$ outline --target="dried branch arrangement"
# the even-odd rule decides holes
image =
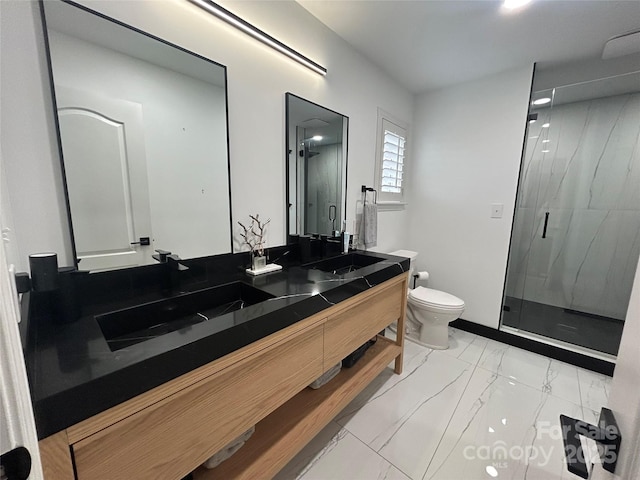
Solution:
[[[249,215],[251,222],[248,227],[239,221],[238,223],[244,232],[239,234],[244,240],[244,242],[250,249],[253,255],[264,256],[264,247],[266,240],[266,228],[271,219],[269,219],[264,223],[259,220],[259,214],[254,215]]]

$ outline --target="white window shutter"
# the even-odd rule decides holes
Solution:
[[[376,153],[376,187],[379,193],[379,199],[382,203],[389,202],[403,203],[405,190],[404,175],[406,168],[408,142],[407,137],[407,126],[380,109],[378,109],[378,141]]]

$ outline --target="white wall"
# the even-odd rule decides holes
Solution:
[[[58,253],[63,265],[72,259],[66,215],[55,131],[43,43],[43,37],[37,2],[0,1],[0,147],[2,151],[2,185],[7,191],[2,193],[2,209],[3,225],[13,230],[7,235],[10,241],[7,252],[9,262],[17,265],[18,271],[27,271],[29,253],[53,251]]]
[[[270,246],[283,244],[285,239],[285,202],[284,93],[288,91],[349,116],[348,225],[353,223],[360,184],[373,184],[377,111],[379,107],[410,123],[412,119],[412,96],[295,2],[231,2],[224,5],[244,18],[327,68],[327,77],[319,76],[182,0],[150,1],[86,1],[89,7],[228,66],[228,97],[234,233],[238,233],[235,221],[245,221],[252,212],[272,219],[268,240]],[[2,10],[15,33],[14,48],[2,42],[2,79],[11,85],[2,92],[2,146],[10,151],[4,158],[12,168],[7,168],[17,241],[21,245],[19,268],[26,269],[26,255],[33,251],[52,250],[61,254],[60,264],[69,264],[71,259],[64,217],[52,112],[37,6],[30,2],[0,2],[12,4]],[[404,246],[404,237],[396,233],[405,230],[406,212],[385,212],[380,220],[379,248],[392,249]],[[13,123],[11,132],[4,131],[4,121]],[[34,219],[28,213],[36,211]]]
[[[532,75],[531,66],[421,95],[417,98],[413,130],[414,156],[407,168],[409,180],[409,241],[407,247],[420,253],[417,264],[419,270],[428,270],[431,274],[430,287],[447,291],[463,299],[467,307],[461,318],[495,328],[498,328],[511,228]],[[504,203],[503,217],[499,219],[490,218],[491,203]]]

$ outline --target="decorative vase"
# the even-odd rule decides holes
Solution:
[[[256,271],[262,269],[266,268],[267,260],[265,255],[258,255],[254,254],[252,257],[252,270]]]

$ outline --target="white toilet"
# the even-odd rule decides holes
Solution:
[[[408,291],[407,306],[407,313],[405,323],[406,338],[424,346],[434,349],[449,349],[448,324],[459,317],[465,309],[464,301],[448,293],[424,287],[419,286]],[[399,250],[389,254],[409,258],[411,270],[409,280],[410,286],[412,286],[415,266],[416,252],[405,250]],[[429,277],[425,272],[420,272],[422,277]]]

